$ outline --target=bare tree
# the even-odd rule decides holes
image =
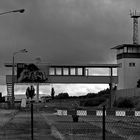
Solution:
[[[55,91],[53,87],[52,87],[51,91],[51,95],[52,99],[54,99]]]

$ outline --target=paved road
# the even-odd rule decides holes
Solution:
[[[0,140],[31,140],[31,135],[30,118],[30,112],[26,112],[22,111],[23,112],[19,112],[14,116],[16,117],[11,118],[5,125],[0,128]],[[34,113],[34,140],[56,140],[56,138],[52,135],[51,128],[47,123],[44,118],[39,114],[41,113]]]
[[[0,127],[4,126],[4,125],[14,117],[17,111],[18,110],[8,110],[0,109]]]
[[[79,121],[78,123],[74,123],[71,116],[59,116],[51,114],[43,114],[45,118],[55,126],[64,137],[67,140],[102,140],[102,127],[101,127],[94,122],[95,121],[93,115],[91,119],[91,121],[89,118],[85,117],[80,117]],[[121,137],[118,135],[111,133],[113,132],[106,131],[106,140],[126,140],[126,138]],[[99,122],[102,126],[101,120]]]
[[[102,118],[100,117],[92,116],[80,117],[78,123],[74,123],[71,116],[59,116],[51,112],[46,112],[42,111],[40,112],[34,112],[34,140],[56,140],[57,138],[61,138],[61,140],[101,140],[102,138]],[[23,111],[16,113],[13,111],[1,111],[0,109],[0,140],[31,140],[31,129],[30,120],[31,122],[30,115],[30,111]],[[106,124],[106,140],[127,140],[125,139],[132,140],[139,140],[140,138],[140,119],[128,118],[124,118],[108,117],[110,118],[106,118],[107,123]]]
[[[106,118],[106,129],[107,131],[119,136],[122,138],[129,140],[140,140],[140,118],[134,117],[121,117],[109,116],[107,117]],[[81,120],[82,120],[89,123],[93,125],[95,125],[101,128],[102,128],[102,117],[92,116],[88,116],[86,117],[82,117]]]

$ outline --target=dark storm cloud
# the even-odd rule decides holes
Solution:
[[[1,17],[0,28],[0,34],[1,52],[0,54],[1,60],[7,61],[11,61],[12,52],[25,48],[30,51],[29,55],[22,55],[16,59],[19,60],[30,60],[40,55],[44,61],[55,63],[106,63],[113,62],[115,59],[114,53],[110,50],[113,46],[118,45],[122,43],[131,43],[131,37],[132,27],[131,20],[129,16],[129,9],[137,8],[139,5],[139,1],[125,0],[59,0],[36,0],[32,1],[24,0],[10,0],[12,1],[7,0],[3,1],[1,0],[0,3],[2,11],[9,9],[14,9],[21,8],[25,7],[26,11],[23,15],[16,14],[12,15],[6,15]]]

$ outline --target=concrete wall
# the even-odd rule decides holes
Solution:
[[[72,84],[70,83],[77,84],[75,83],[79,84],[82,83],[82,84],[86,83],[89,84],[87,83],[92,84],[109,84],[111,80],[111,77],[109,76],[59,76],[53,75],[55,76],[48,76],[48,81],[45,83],[65,83],[69,84],[67,83]],[[6,83],[12,83],[12,76],[10,75],[6,75]],[[116,76],[112,76],[112,83],[118,83],[118,77]],[[16,80],[15,78],[15,82],[17,82]]]
[[[113,97],[116,101],[119,97],[132,97],[136,96],[134,97],[140,96],[140,88],[133,88],[131,89],[125,89],[117,90],[112,93],[114,93]]]
[[[137,82],[140,78],[140,59],[138,58],[122,58],[124,59],[119,59],[117,63],[120,64],[120,68],[119,66],[117,73],[118,73],[118,89],[125,89],[132,88],[136,88],[137,84]],[[129,63],[135,63],[135,66],[131,67],[130,68]]]

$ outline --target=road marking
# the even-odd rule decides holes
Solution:
[[[87,111],[85,110],[77,110],[77,115],[80,116],[87,116]]]
[[[63,116],[67,116],[67,110],[57,110],[57,115]]]
[[[140,116],[140,111],[135,111],[135,116]]]
[[[96,110],[96,116],[103,116],[103,111],[101,110]],[[106,110],[105,112],[105,117],[106,115]]]
[[[64,116],[76,114],[79,116],[86,116],[90,115],[97,116],[103,116],[103,111],[101,110],[95,110],[91,111],[85,110],[76,110],[72,113],[70,113],[70,110],[64,110],[58,109],[56,114],[60,116]],[[131,111],[131,114],[124,110],[119,110],[115,111],[112,111],[111,115],[110,112],[109,111],[105,111],[105,116],[112,115],[110,116],[123,116],[121,117],[129,116],[140,117],[140,111]]]
[[[126,114],[126,112],[124,111],[116,111],[115,115],[118,116],[125,116]]]

